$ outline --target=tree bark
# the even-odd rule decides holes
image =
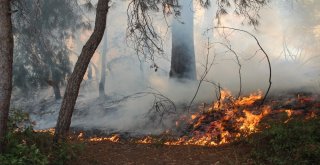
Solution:
[[[7,123],[9,110],[10,106],[10,102],[12,87],[12,74],[13,52],[13,39],[12,26],[11,17],[10,0],[0,0],[0,141],[0,152],[3,152],[4,146],[3,139],[7,131]]]
[[[108,12],[109,6],[108,7],[109,0],[99,0],[97,6],[95,22],[95,27],[93,32],[89,39],[84,46],[80,55],[77,61],[73,72],[69,78],[64,97],[62,103],[58,118],[54,135],[54,142],[56,143],[60,141],[60,140],[64,140],[68,133],[70,127],[71,121],[72,116],[76,102],[79,92],[80,86],[88,66],[93,55],[101,41],[106,27],[106,18]]]
[[[172,32],[172,49],[171,64],[170,77],[173,78],[183,79],[187,79],[196,80],[195,52],[194,48],[193,25],[193,3],[189,1],[185,0],[180,2],[182,3],[181,7],[181,11],[180,20],[173,19]]]
[[[106,62],[107,46],[107,38],[105,37],[101,55],[101,75],[99,85],[99,97],[101,97],[101,98],[106,96],[105,92],[105,88],[106,74],[106,64],[107,66]]]

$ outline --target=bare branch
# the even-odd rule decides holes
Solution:
[[[268,77],[269,84],[267,90],[263,99],[261,103],[261,105],[263,104],[270,91],[272,83],[271,78],[272,80],[272,71],[271,62],[269,56],[263,48],[260,43],[256,36],[249,32],[244,30],[230,27],[213,27],[213,29],[226,29],[242,32],[247,34],[253,38],[256,42],[260,49],[263,53],[264,54],[266,59],[267,59],[269,70],[269,79]]]
[[[204,70],[205,69],[203,73],[200,78],[200,80],[196,89],[196,91],[193,97],[189,103],[188,108],[187,106],[187,111],[190,112],[190,109],[198,93],[202,83],[205,79],[207,75],[211,69],[213,65],[216,58],[216,56],[214,56],[214,57],[210,63],[209,62],[210,49],[212,48],[210,41],[210,37],[208,37],[207,42],[207,47],[206,62],[204,66]],[[207,32],[209,31],[208,29]]]

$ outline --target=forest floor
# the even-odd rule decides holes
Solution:
[[[176,146],[172,146],[152,144],[119,143],[104,141],[99,142],[91,142],[87,143],[83,151],[76,160],[71,163],[71,165],[150,165],[161,165],[165,164],[172,165],[214,165],[237,164],[252,164],[249,157],[250,149],[249,147],[243,144],[229,144],[224,146],[214,147],[208,147],[188,145]]]
[[[256,164],[257,162],[252,159],[252,153],[257,151],[263,153],[265,150],[268,158],[272,154],[269,164],[275,160],[284,160],[285,164],[291,164],[287,159],[286,153],[279,154],[270,149],[273,144],[275,148],[280,148],[284,146],[291,147],[290,151],[307,144],[312,144],[319,147],[316,151],[308,149],[306,149],[310,154],[304,161],[318,161],[317,154],[320,151],[319,138],[305,144],[303,142],[310,137],[317,137],[320,133],[318,130],[320,120],[311,121],[309,125],[304,122],[309,121],[308,116],[319,116],[320,112],[320,104],[318,95],[300,94],[295,94],[292,96],[288,95],[285,97],[273,97],[277,98],[266,103],[272,107],[272,111],[263,122],[281,123],[281,125],[273,128],[271,131],[262,131],[261,138],[258,136],[254,139],[255,145],[249,144],[249,139],[239,139],[239,141],[223,145],[215,146],[177,145],[165,145],[162,143],[152,143],[150,144],[136,143],[132,141],[124,141],[112,142],[107,140],[95,141],[84,140],[84,148],[77,158],[69,164],[74,165],[150,165],[201,165]],[[305,151],[302,149],[296,152],[298,161]],[[262,142],[265,146],[260,147],[260,139],[266,139],[268,140]],[[274,144],[270,143],[272,137],[279,143]],[[290,109],[290,114],[282,110],[284,109]],[[297,117],[299,119],[297,123],[292,119]],[[292,160],[297,157],[292,156]],[[294,141],[300,141],[298,144]],[[291,124],[287,124],[288,120]],[[287,116],[289,114],[289,120]],[[306,136],[299,135],[303,134]]]
[[[84,144],[80,152],[71,150],[70,153],[63,152],[62,155],[71,157],[76,156],[76,158],[68,162],[69,165],[164,165],[198,165],[259,164],[262,162],[265,164],[318,164],[320,161],[319,155],[320,151],[320,137],[320,95],[306,92],[298,92],[286,93],[288,92],[270,96],[265,105],[269,111],[265,115],[260,105],[260,98],[253,94],[240,100],[236,100],[230,97],[220,100],[218,110],[206,111],[199,111],[191,121],[184,117],[178,118],[177,134],[168,134],[165,132],[159,135],[151,135],[151,142],[143,142],[144,135],[134,132],[118,132],[113,130],[109,131],[96,129],[84,129],[81,127],[73,127],[72,132],[75,136],[71,136],[71,144]],[[232,143],[216,146],[199,146],[187,144],[188,145],[167,145],[166,142],[182,137],[195,137],[199,138],[197,132],[207,135],[208,131],[213,131],[211,135],[213,141],[218,140],[222,141],[223,133],[229,131],[231,139],[236,134],[242,123],[246,123],[245,118],[249,121],[256,125],[259,131],[253,134],[239,138],[234,138],[236,141],[224,139]],[[34,115],[38,125],[50,125],[58,111],[53,111],[59,107],[59,102],[52,101],[52,98],[27,106],[26,110]],[[93,99],[86,102],[82,100],[75,112],[76,118],[81,119],[94,110],[104,110],[99,115],[108,115],[118,109],[105,105],[113,102],[112,101],[106,102],[103,100],[94,101]],[[111,137],[119,137],[114,141],[109,139],[110,135],[115,135],[115,133],[119,135]],[[92,142],[92,138],[103,138]],[[234,107],[236,109],[235,113],[227,113],[232,111]],[[43,131],[52,133],[53,129]],[[244,112],[248,109],[249,115]],[[27,105],[31,101],[26,101]],[[206,140],[206,136],[202,136]]]

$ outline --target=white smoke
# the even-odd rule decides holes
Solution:
[[[197,88],[198,82],[181,83],[168,79],[170,53],[171,45],[170,29],[166,32],[167,26],[160,15],[156,20],[155,24],[165,40],[165,45],[166,58],[159,58],[155,60],[160,68],[155,73],[154,68],[150,68],[151,64],[139,61],[134,50],[127,47],[125,39],[126,23],[127,19],[126,10],[126,2],[116,2],[114,7],[109,11],[106,35],[108,47],[107,60],[112,68],[107,73],[106,89],[107,99],[98,101],[98,76],[92,81],[83,81],[72,123],[73,127],[95,128],[118,131],[137,131],[143,133],[160,133],[163,127],[154,127],[155,123],[150,122],[146,115],[149,111],[153,103],[153,95],[122,101],[119,105],[112,102],[126,96],[152,88],[164,95],[178,105],[188,105],[194,95]],[[261,11],[260,26],[255,30],[252,26],[241,25],[241,18],[231,15],[223,17],[223,25],[247,30],[256,36],[270,57],[272,65],[272,91],[298,89],[304,90],[311,87],[313,91],[319,90],[319,60],[313,57],[319,56],[319,39],[303,37],[307,35],[313,37],[315,36],[302,29],[297,30],[298,26],[305,23],[309,25],[315,23],[303,13],[304,8],[295,13],[290,6],[283,6],[284,3],[277,2],[271,4]],[[256,91],[260,89],[264,92],[268,84],[268,66],[264,55],[260,52],[250,60],[245,60],[253,55],[258,48],[253,38],[246,34],[234,31],[229,39],[233,49],[238,53],[242,66],[242,89],[244,93]],[[210,61],[216,55],[213,67],[207,75],[207,79],[215,82],[226,88],[231,90],[236,94],[239,89],[239,83],[238,66],[233,55],[229,53],[223,53],[227,50],[220,45],[215,45],[210,51]],[[205,62],[207,35],[203,35],[205,30],[212,24],[214,13],[209,16],[204,16],[204,11],[197,6],[194,30],[198,78],[204,71],[202,66]],[[48,98],[38,97],[32,113],[33,119],[37,121],[36,129],[54,127],[57,118],[60,102],[54,102],[52,97]],[[194,103],[206,102],[210,103],[215,97],[215,87],[204,81]],[[304,49],[301,59],[289,60],[282,55],[285,38],[289,48],[293,50]],[[225,41],[216,31],[209,34],[210,42]],[[80,51],[83,44],[78,40],[74,51]],[[99,53],[93,59],[99,67]],[[171,124],[170,119],[165,121],[167,125]],[[81,33],[77,36],[85,37]],[[210,11],[215,12],[211,7]],[[184,108],[179,106],[179,110]]]

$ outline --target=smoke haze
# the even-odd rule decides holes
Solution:
[[[126,45],[126,25],[127,17],[126,12],[127,2],[120,1],[114,3],[108,16],[107,27],[105,35],[107,42],[107,78],[105,86],[107,95],[107,100],[96,99],[99,95],[98,89],[99,75],[95,74],[93,80],[84,80],[77,103],[72,123],[72,127],[80,127],[88,129],[95,128],[106,130],[148,133],[158,133],[171,126],[174,118],[166,118],[163,126],[153,123],[146,116],[153,104],[154,99],[153,95],[127,99],[123,100],[124,97],[140,92],[151,91],[156,91],[167,97],[175,103],[180,111],[190,102],[196,91],[198,82],[177,82],[168,78],[170,66],[171,38],[170,31],[162,18],[161,13],[155,14],[154,24],[164,40],[165,55],[156,59],[156,64],[160,67],[155,73],[155,68],[149,67],[153,64],[138,59],[134,50]],[[310,12],[320,8],[320,4],[315,2],[315,5],[303,5],[299,2],[277,1],[271,3],[260,12],[260,24],[255,30],[252,26],[242,25],[242,19],[232,14],[223,17],[222,25],[246,30],[255,35],[270,57],[272,66],[272,92],[274,93],[280,90],[305,90],[320,91],[319,76],[320,71],[319,46],[320,33],[319,28],[320,12],[310,14]],[[227,43],[221,30],[215,30],[205,33],[207,29],[216,24],[214,18],[215,4],[206,11],[195,3],[194,18],[194,39],[196,55],[197,77],[200,78],[204,71],[203,66],[206,60],[208,38],[213,47],[209,49],[209,61],[213,60],[213,66],[208,74],[206,80],[214,82],[231,91],[236,95],[239,90],[239,84],[238,65],[234,55],[217,42]],[[229,42],[237,53],[241,63],[242,88],[243,94],[260,90],[265,91],[268,85],[268,66],[265,58],[261,51],[254,55],[259,48],[254,39],[247,34],[240,32],[225,30],[228,35]],[[54,127],[57,117],[61,102],[53,102],[52,91],[50,89],[41,91],[34,99],[32,107],[32,116],[37,123],[36,128],[38,129]],[[215,88],[211,83],[203,82],[194,104],[205,102],[209,103],[216,98]],[[83,45],[90,35],[90,31],[82,31],[76,40],[69,41],[73,51],[80,52]],[[99,58],[103,46],[101,45],[91,61],[100,68]],[[119,104],[114,102],[118,100],[122,100]],[[93,15],[88,16],[93,20]],[[283,49],[287,49],[286,55]],[[169,22],[173,18],[168,18]]]

